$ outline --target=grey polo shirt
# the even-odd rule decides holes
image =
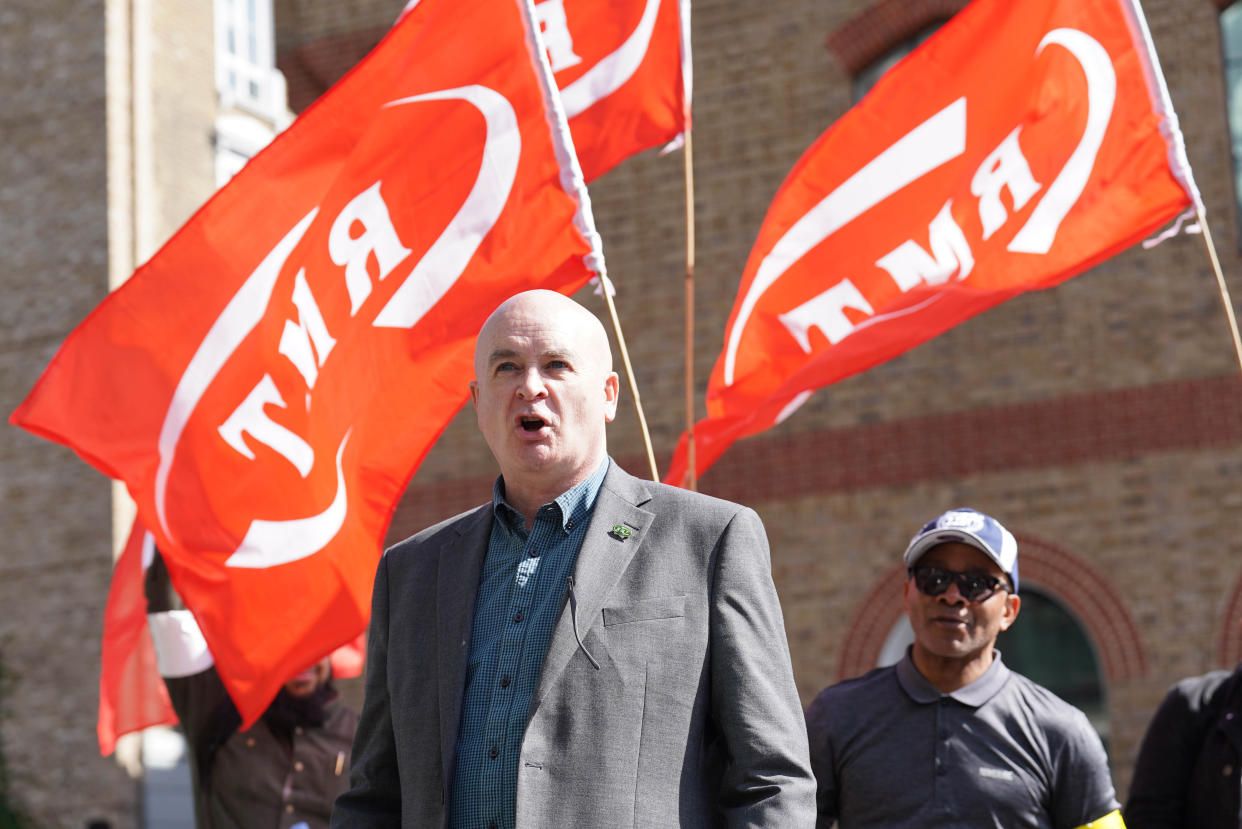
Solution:
[[[1118,808],[1103,746],[1083,713],[1030,680],[1007,669],[996,651],[993,663],[978,680],[948,695],[940,693],[917,671],[908,652],[900,663],[824,689],[806,710],[813,768],[818,781],[819,827],[825,829],[837,818],[841,829],[959,827],[1072,829],[1097,819]]]

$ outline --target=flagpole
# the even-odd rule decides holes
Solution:
[[[633,398],[653,482],[660,479],[644,411],[625,340],[612,296],[615,290],[606,273],[600,273],[599,276],[604,297],[614,329],[623,364]]]
[[[684,134],[684,148],[683,152],[685,187],[686,221],[685,325],[685,405],[688,469],[685,486],[692,491],[697,491],[697,480],[695,451],[694,368],[694,316],[695,294],[694,269],[695,265],[695,222],[692,135],[692,127],[688,122]]]
[[[692,84],[693,69],[690,20],[691,12],[690,0],[679,0],[678,6],[681,43],[683,97],[683,156],[686,220],[686,270],[684,283],[685,293],[685,407],[688,473],[683,482],[690,491],[697,491],[697,477],[694,394],[694,331],[695,287],[694,274],[696,250],[695,241],[695,221],[692,132]]]
[[[578,200],[579,209],[573,220],[590,247],[590,251],[584,258],[589,268],[596,273],[611,319],[628,381],[633,397],[653,481],[660,480],[645,415],[621,326],[612,297],[615,290],[608,276],[600,237],[596,229],[589,195],[573,142],[563,104],[554,77],[534,6],[534,0],[514,0],[523,13],[528,35],[528,45],[543,89],[554,146],[561,165],[562,183],[566,191]]]
[[[1209,226],[1202,207],[1196,204],[1196,211],[1197,217],[1217,282],[1222,302],[1229,325],[1240,370],[1242,370],[1242,338],[1239,334],[1239,330],[1232,304],[1232,300],[1229,292],[1212,238]]]

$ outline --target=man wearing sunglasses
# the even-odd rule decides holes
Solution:
[[[902,599],[915,641],[897,664],[824,689],[806,711],[813,767],[818,783],[818,828],[827,829],[837,822],[842,829],[865,827],[1046,827],[1050,829],[1124,829],[1102,745],[1084,714],[1034,682],[1008,669],[994,647],[998,634],[1015,623],[1020,608],[1017,545],[1013,535],[992,517],[971,509],[955,509],[941,515],[918,531],[903,554],[907,572]]]

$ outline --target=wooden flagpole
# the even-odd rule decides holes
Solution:
[[[697,491],[694,391],[694,316],[695,294],[694,269],[695,265],[695,222],[692,135],[692,128],[688,123],[684,132],[683,160],[684,164],[686,219],[685,324],[685,406],[688,470],[685,484],[690,491]]]
[[[1240,370],[1242,370],[1242,342],[1231,299],[1214,245],[1209,226],[1201,206],[1196,206],[1196,214],[1215,275],[1224,308],[1229,325]]]
[[[602,291],[614,329],[624,368],[633,398],[653,482],[660,479],[645,415],[625,340],[612,296],[614,288],[605,273],[599,274]]]

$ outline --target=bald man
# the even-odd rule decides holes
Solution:
[[[534,290],[509,299],[486,321],[478,337],[470,392],[480,430],[500,468],[490,502],[399,542],[384,555],[375,578],[365,702],[354,748],[351,789],[337,801],[332,825],[514,829],[518,827],[812,827],[815,820],[815,784],[763,527],[755,512],[735,504],[631,477],[607,457],[605,425],[615,417],[619,389],[604,328],[592,314],[561,294]]]

